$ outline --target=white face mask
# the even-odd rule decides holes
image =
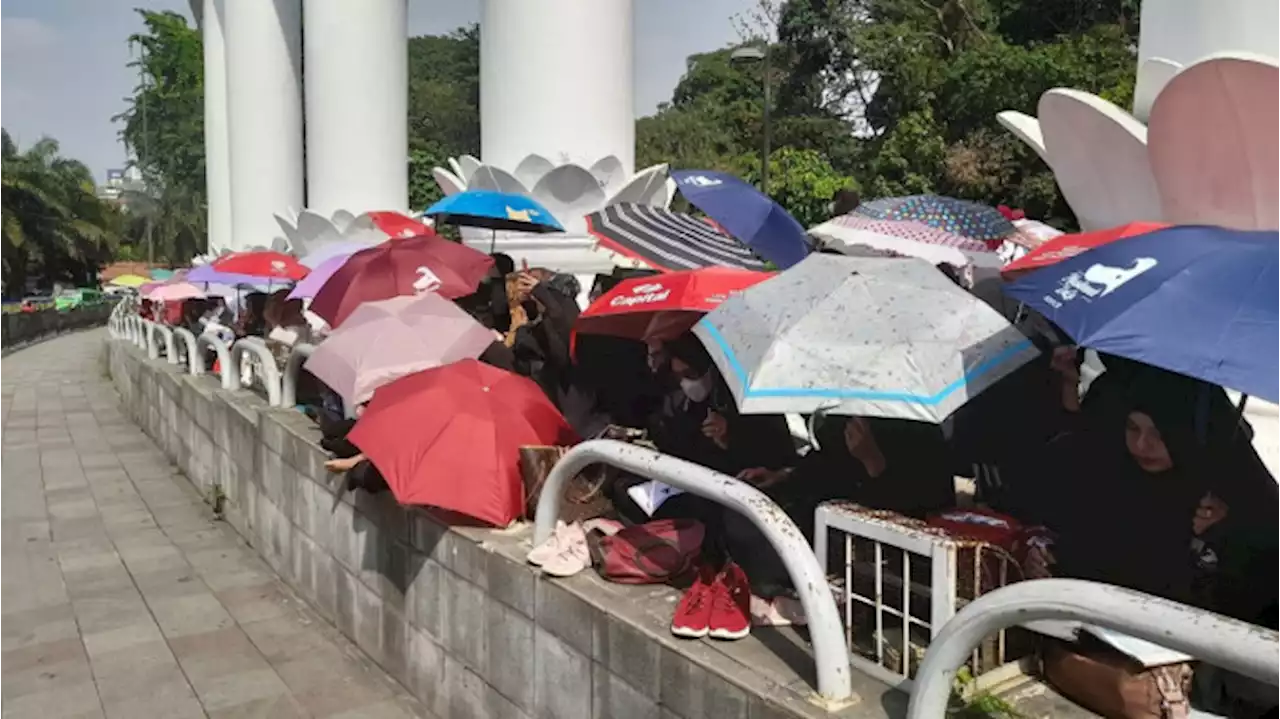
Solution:
[[[710,392],[710,388],[706,378],[698,379],[681,379],[680,384],[681,390],[692,402],[699,403],[707,399]]]

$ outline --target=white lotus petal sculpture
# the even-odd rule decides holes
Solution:
[[[566,229],[566,234],[579,237],[586,236],[585,216],[617,202],[631,202],[666,207],[674,195],[668,183],[668,165],[660,164],[645,169],[628,178],[621,160],[612,155],[599,159],[588,168],[572,163],[557,164],[539,154],[530,154],[520,161],[512,171],[482,163],[468,154],[449,160],[450,169],[435,167],[433,176],[444,195],[451,195],[465,190],[484,189],[528,195],[543,204]],[[466,239],[489,237],[491,232],[463,228],[463,235]]]
[[[311,254],[330,244],[347,243],[366,244],[370,246],[382,243],[391,237],[385,223],[380,223],[373,213],[363,213],[357,216],[347,210],[338,210],[330,219],[309,209],[296,213],[276,214],[275,218],[285,236],[273,242],[273,249],[289,252],[301,257]],[[409,229],[402,229],[399,236],[411,236],[415,233]],[[416,224],[400,218],[399,222],[409,225]],[[419,220],[424,226],[430,223]]]
[[[1275,229],[1277,225],[1277,61],[1249,54],[1226,53],[1207,58],[1178,73],[1151,104],[1150,130],[1137,119],[1104,99],[1078,90],[1054,89],[1043,94],[1038,107],[1039,120],[1011,110],[998,114],[997,121],[1033,148],[1048,164],[1083,230],[1099,230],[1133,221],[1200,222],[1246,229]]]
[[[1280,159],[1276,133],[1280,123],[1280,67],[1275,60],[1250,54],[1219,54],[1187,68],[1166,85],[1152,107],[1148,136],[1151,166],[1160,192],[1164,221],[1180,224],[1211,224],[1242,229],[1280,228]]]

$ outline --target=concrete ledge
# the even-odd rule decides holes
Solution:
[[[250,391],[221,391],[213,377],[190,377],[179,367],[153,360],[125,341],[106,341],[106,360],[126,413],[152,437],[206,497],[218,487],[225,498],[225,518],[300,595],[440,717],[619,717],[748,719],[770,717],[878,717],[903,715],[907,697],[855,672],[858,702],[831,712],[814,702],[812,657],[805,639],[792,630],[757,630],[747,640],[731,643],[678,640],[667,629],[679,593],[669,588],[610,584],[589,571],[563,581],[545,577],[523,562],[531,532],[529,525],[503,530],[451,525],[438,513],[398,506],[388,495],[348,494],[335,503],[322,464],[328,456],[318,447],[319,432],[305,416],[291,409],[272,409]]]

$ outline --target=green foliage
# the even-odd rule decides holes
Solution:
[[[46,286],[54,282],[68,282],[81,286],[94,286],[99,266],[109,259],[117,243],[121,219],[114,207],[98,199],[90,170],[80,162],[60,156],[58,142],[45,137],[22,153],[6,131],[2,132],[3,159],[1,200],[3,204],[2,252],[5,293],[14,296],[23,295],[27,278],[41,279]]]
[[[411,208],[422,209],[441,198],[441,193],[431,174],[433,167],[447,167],[448,158],[466,154],[479,155],[480,136],[479,117],[479,33],[477,25],[457,29],[449,35],[416,37],[409,39],[409,191]]]
[[[146,30],[129,37],[130,44],[140,49],[139,56],[129,66],[139,72],[140,80],[128,102],[128,109],[113,119],[124,124],[120,135],[134,157],[132,164],[141,171],[144,185],[121,196],[127,210],[126,238],[128,255],[183,265],[207,247],[206,225],[207,211],[203,125],[203,54],[200,34],[178,13],[138,10]]]
[[[770,153],[770,194],[774,200],[785,207],[803,226],[808,227],[825,221],[830,215],[828,208],[831,199],[840,189],[858,189],[853,178],[835,171],[822,154],[815,150],[786,147]],[[759,171],[757,167],[742,176],[749,181],[756,181]]]

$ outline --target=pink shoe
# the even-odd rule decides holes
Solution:
[[[561,552],[564,533],[567,527],[563,521],[558,521],[551,536],[540,545],[532,549],[527,556],[527,561],[536,566],[541,566]]]
[[[559,577],[566,577],[574,575],[589,566],[591,562],[585,532],[580,524],[575,523],[567,526],[561,536],[560,552],[543,563],[542,570],[549,575]]]

